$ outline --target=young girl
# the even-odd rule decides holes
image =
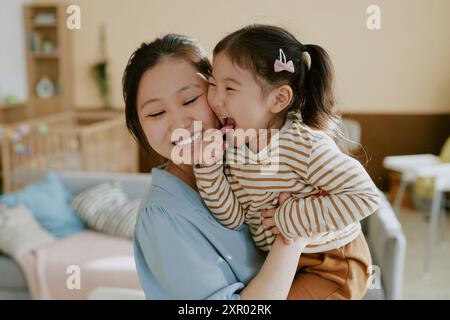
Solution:
[[[292,34],[281,28],[262,25],[252,25],[232,33],[219,42],[214,49],[213,72],[209,79],[208,100],[225,129],[234,129],[231,145],[227,150],[224,165],[220,154],[214,155],[213,161],[198,164],[194,169],[198,188],[205,203],[221,224],[232,229],[239,228],[244,222],[249,225],[255,243],[261,250],[268,251],[278,233],[288,240],[315,235],[314,239],[305,249],[299,261],[297,273],[290,291],[289,299],[361,299],[367,289],[371,263],[370,253],[361,230],[360,221],[375,211],[379,200],[378,190],[360,163],[341,152],[332,139],[339,117],[334,108],[332,65],[326,52],[319,46],[301,44]],[[276,173],[269,174],[263,170],[273,157],[276,153]],[[288,192],[293,195],[279,206],[278,199],[281,192]],[[261,133],[270,128],[272,134],[265,140]]]

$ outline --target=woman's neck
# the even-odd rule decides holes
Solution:
[[[171,161],[169,161],[166,167],[166,170],[179,178],[192,188],[197,191],[197,187],[194,174],[193,171],[193,166],[191,165],[187,165],[181,164],[179,165],[175,164]]]

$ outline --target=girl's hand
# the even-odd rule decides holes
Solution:
[[[201,147],[201,152],[202,156],[200,160],[199,166],[201,167],[210,166],[215,164],[221,160],[223,160],[224,153],[228,146],[227,145],[226,138],[224,141],[223,137],[229,129],[233,128],[230,126],[223,126],[220,130],[216,129],[212,129],[206,130],[203,135]],[[220,132],[220,138],[218,137]]]
[[[270,228],[271,233],[275,235],[279,235],[280,231],[278,227],[276,226],[274,216],[276,210],[275,208],[273,209],[264,210],[261,215],[262,215],[263,219],[262,223],[266,228]],[[280,206],[288,199],[292,196],[292,193],[288,192],[282,192],[279,196],[279,204]],[[294,240],[288,239],[286,239],[283,235],[282,237],[286,244],[290,244],[294,243]]]

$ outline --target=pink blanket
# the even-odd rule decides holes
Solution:
[[[128,240],[117,238],[89,230],[85,230],[72,236],[57,240],[25,254],[17,259],[25,274],[31,295],[33,299],[87,299],[89,294],[97,287],[115,287],[141,290],[133,256],[132,242]]]

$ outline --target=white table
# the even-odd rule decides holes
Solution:
[[[428,178],[434,178],[434,194],[431,211],[428,238],[426,245],[425,266],[425,271],[426,275],[430,275],[432,248],[435,238],[439,215],[442,207],[443,193],[450,191],[450,163],[440,163],[439,157],[431,154],[422,154],[418,155],[392,156],[384,157],[383,166],[387,169],[396,171],[401,173],[400,184],[394,202],[394,210],[398,214],[405,191],[408,185],[416,181],[416,179],[421,177]]]

